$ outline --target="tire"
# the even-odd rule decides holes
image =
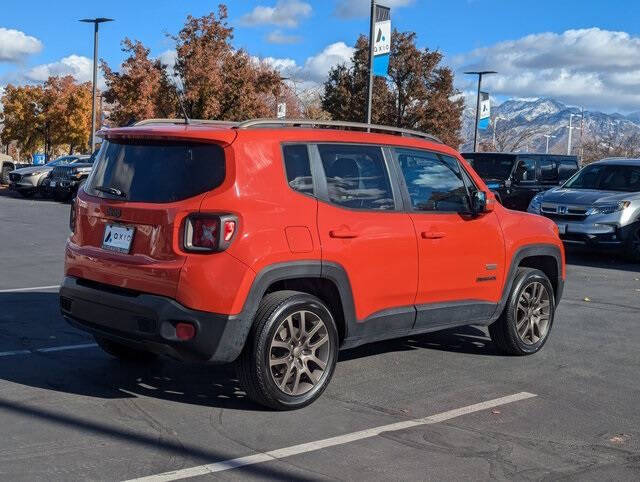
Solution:
[[[309,294],[293,291],[279,291],[267,295],[262,299],[254,319],[253,326],[242,353],[236,363],[239,381],[250,399],[259,404],[277,410],[293,410],[309,405],[321,395],[333,376],[338,354],[338,334],[333,316],[324,303],[316,297]],[[312,335],[307,339],[300,329],[303,322],[306,334]],[[281,361],[272,365],[273,361]]]
[[[131,348],[125,345],[103,338],[95,336],[95,340],[102,350],[108,354],[123,361],[130,362],[147,362],[155,360],[157,357],[155,354]]]
[[[10,180],[9,179],[9,173],[14,169],[11,167],[3,166],[0,175],[0,184],[3,184],[8,185]]]
[[[53,197],[56,202],[66,202],[69,198],[69,194],[62,194],[57,191],[54,191]]]
[[[488,327],[491,338],[498,350],[506,354],[519,356],[530,355],[538,352],[545,344],[549,336],[553,324],[555,312],[555,298],[552,286],[548,278],[542,271],[530,268],[518,268],[507,303],[499,319]],[[537,306],[534,298],[540,300]]]
[[[27,198],[32,198],[35,193],[35,191],[31,190],[23,190],[19,191],[22,197]]]
[[[625,247],[625,253],[627,258],[631,261],[636,263],[640,263],[640,223],[635,223],[632,230],[629,234]]]

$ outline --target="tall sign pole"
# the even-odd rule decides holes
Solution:
[[[476,112],[474,130],[474,141],[473,152],[477,152],[478,127],[480,115],[481,89],[482,79],[484,75],[495,74],[498,72],[492,71],[469,71],[463,73],[470,75],[477,75],[478,77],[477,93]]]
[[[372,115],[372,103],[373,95],[374,73],[373,69],[375,37],[375,31],[376,13],[377,9],[376,0],[371,0],[370,32],[369,41],[370,39],[369,66],[369,76],[367,110],[367,116],[366,123],[371,125]]]
[[[99,24],[113,21],[113,19],[103,18],[96,18],[92,19],[83,19],[79,22],[90,23],[94,23],[94,41],[93,64],[92,100],[91,129],[90,139],[91,149],[91,153],[93,153],[95,149],[95,136],[96,114],[97,77],[98,46],[98,40]]]
[[[369,125],[372,121],[372,108],[374,81],[374,76],[379,76],[386,77],[388,74],[390,58],[391,44],[391,27],[390,8],[380,5],[374,0],[371,1],[370,47],[369,82],[367,105],[367,118],[366,120]]]

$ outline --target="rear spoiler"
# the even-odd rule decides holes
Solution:
[[[105,140],[150,140],[173,141],[212,142],[224,145],[229,145],[233,143],[238,135],[237,130],[219,126],[193,125],[146,125],[118,128],[103,128],[95,134]]]

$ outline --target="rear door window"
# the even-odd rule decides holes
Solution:
[[[339,144],[332,145],[320,144],[318,148],[326,178],[329,201],[335,204],[352,209],[373,210],[395,210],[395,205],[389,176],[386,166],[381,147],[375,146]]]
[[[225,160],[223,148],[215,144],[175,141],[148,141],[137,140],[130,142],[109,141],[105,143],[97,157],[92,174],[87,183],[87,193],[96,196],[120,199],[134,202],[167,203],[187,199],[211,190],[221,185],[225,178]],[[110,190],[114,193],[104,192]]]
[[[288,183],[291,188],[302,193],[310,195],[314,195],[314,189],[309,154],[307,145],[284,145],[283,152]]]
[[[557,164],[554,158],[542,156],[538,159],[538,163],[540,171],[540,182],[547,183],[558,183],[558,171]]]

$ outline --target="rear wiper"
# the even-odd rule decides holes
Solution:
[[[94,188],[97,191],[109,194],[120,197],[126,197],[126,193],[125,193],[119,189],[111,187],[98,186]]]

